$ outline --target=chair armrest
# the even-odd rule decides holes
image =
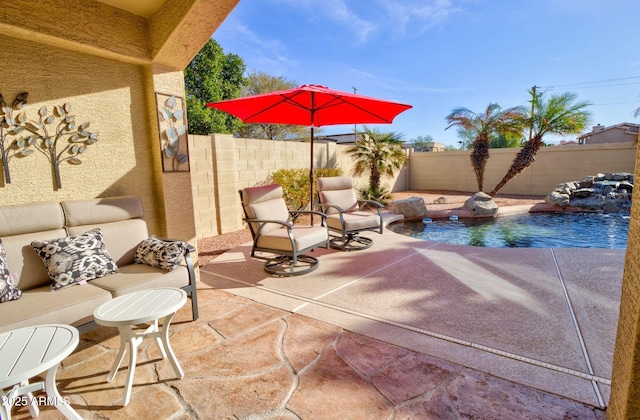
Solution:
[[[293,224],[285,221],[279,220],[259,219],[251,219],[247,218],[246,217],[245,222],[250,223],[261,223],[261,229],[263,225],[267,223],[273,223],[282,225],[286,227],[291,228],[293,227]]]
[[[358,202],[360,206],[361,209],[364,204],[370,204],[377,207],[378,208],[383,208],[384,206],[384,205],[376,201],[372,200],[358,200]]]
[[[336,209],[339,213],[343,213],[346,211],[340,207],[336,205],[331,204],[327,204],[317,203],[324,209],[322,210],[326,211],[325,207],[328,208],[332,208]]]
[[[291,213],[293,216],[294,213],[298,215],[303,214],[314,214],[326,218],[327,216],[328,215],[323,212],[311,210],[297,210],[295,211],[290,211],[290,215]]]

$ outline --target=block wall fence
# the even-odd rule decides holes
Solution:
[[[230,135],[215,134],[210,136],[189,136],[189,145],[192,191],[197,238],[204,238],[235,231],[244,228],[238,189],[263,184],[271,173],[279,169],[310,168],[310,143],[234,138]],[[499,193],[545,196],[560,183],[579,179],[601,172],[634,172],[636,157],[636,146],[630,142],[617,144],[575,145],[546,147],[539,151],[533,164],[504,187]],[[409,152],[410,164],[392,179],[385,179],[383,183],[386,188],[393,192],[413,190],[476,192],[478,187],[470,163],[468,151],[434,152]],[[333,143],[314,142],[314,167],[340,167],[346,175],[351,174],[353,166],[351,156],[345,151],[350,147]],[[486,169],[484,191],[489,192],[499,181],[505,173],[519,149],[492,149]],[[366,186],[368,177],[360,177],[356,179],[356,186]]]

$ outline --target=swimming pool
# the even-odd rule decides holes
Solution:
[[[623,249],[627,247],[629,215],[621,214],[573,213],[555,214],[551,213],[530,213],[496,218],[471,218],[454,220],[444,219],[434,219],[431,223],[415,222],[401,222],[387,226],[390,230],[403,235],[426,240],[451,244],[490,247],[569,248],[598,248]]]

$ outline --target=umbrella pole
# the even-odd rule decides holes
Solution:
[[[313,174],[314,150],[313,152],[314,140],[314,129],[313,124],[310,129],[310,168],[309,172],[310,186],[310,210],[313,210],[313,182],[314,178]],[[311,212],[311,225],[313,225],[313,215]]]

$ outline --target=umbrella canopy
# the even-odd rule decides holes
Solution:
[[[310,181],[313,186],[313,127],[347,124],[358,124],[391,123],[398,114],[413,107],[408,105],[331,89],[317,85],[303,85],[296,88],[205,104],[209,107],[221,110],[240,118],[244,123],[256,123],[302,125],[311,127],[311,150]],[[313,192],[309,202],[313,203]]]

